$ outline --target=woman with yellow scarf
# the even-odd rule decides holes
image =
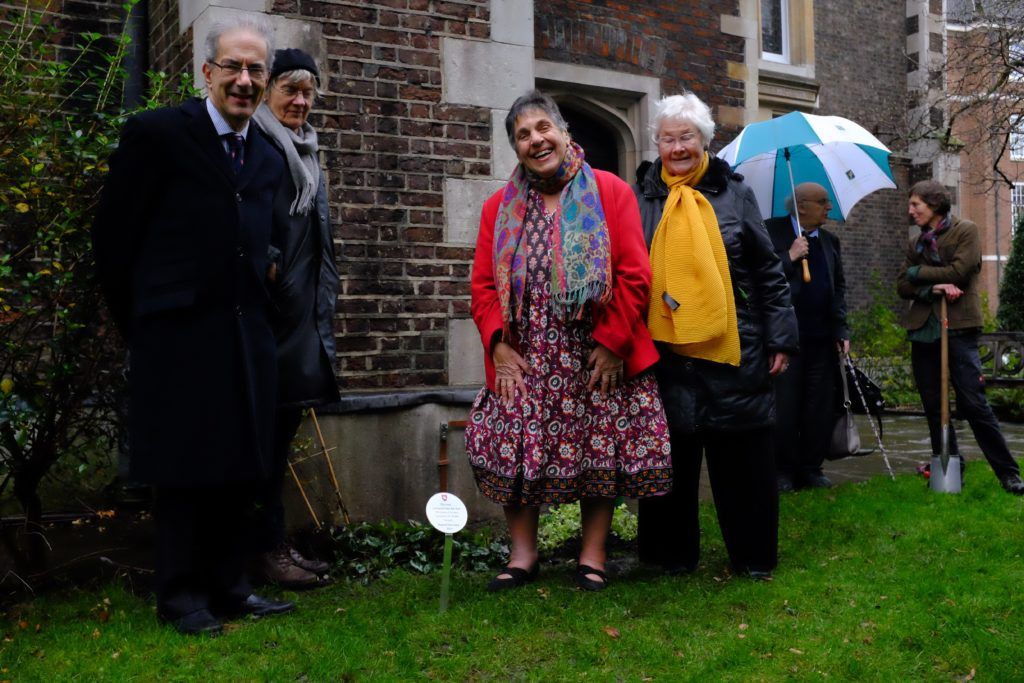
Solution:
[[[673,575],[695,571],[699,557],[698,488],[702,463],[705,457],[717,514],[733,572],[768,580],[777,563],[778,498],[771,432],[774,415],[773,377],[786,369],[789,356],[798,350],[798,330],[787,283],[752,192],[725,162],[707,153],[715,126],[708,106],[691,93],[663,98],[658,102],[652,127],[660,156],[641,179],[637,194],[653,271],[647,322],[661,356],[655,370],[670,429],[674,484],[671,494],[640,501],[639,542],[641,561],[658,564]]]

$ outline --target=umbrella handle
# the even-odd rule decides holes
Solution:
[[[801,259],[802,267],[802,276],[803,282],[807,283],[811,281],[811,275],[809,269],[808,262],[806,258]]]

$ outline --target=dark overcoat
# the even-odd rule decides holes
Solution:
[[[768,362],[769,354],[777,352],[794,353],[799,349],[797,322],[781,265],[763,224],[753,191],[720,159],[712,156],[708,171],[695,188],[709,201],[715,213],[727,255],[736,308],[741,354],[740,367],[677,355],[660,344],[661,359],[655,368],[669,424],[673,432],[689,433],[705,429],[724,431],[749,430],[769,426],[774,423],[774,397]],[[636,189],[645,239],[649,246],[660,221],[669,190],[661,177],[662,161],[656,160]]]
[[[298,191],[287,169],[274,205],[274,229],[271,254],[278,266],[276,282],[271,286],[273,304],[273,325],[277,339],[279,368],[279,403],[285,407],[312,406],[339,400],[339,395],[334,371],[335,345],[333,325],[339,277],[336,264],[325,179],[321,171],[314,203],[307,215],[288,213]]]
[[[129,427],[132,477],[159,486],[200,486],[263,478],[269,466],[276,399],[276,348],[269,320],[269,299],[266,283],[274,198],[284,170],[282,159],[254,125],[249,128],[243,169],[236,178],[203,101],[196,98],[176,107],[152,111],[131,118],[124,127],[118,149],[113,155],[93,234],[98,273],[112,315],[127,340],[130,352],[130,396]]]
[[[831,232],[823,228],[818,228],[818,234],[828,273],[831,306],[829,318],[833,340],[837,341],[850,338],[847,320],[846,294],[846,286],[839,239]],[[791,217],[787,216],[767,219],[764,224],[770,235],[776,252],[779,257],[790,288],[793,301],[795,302],[803,285],[803,271],[799,263],[790,260],[788,251],[796,237]]]

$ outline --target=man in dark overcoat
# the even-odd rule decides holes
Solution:
[[[822,464],[830,446],[839,355],[849,352],[849,330],[846,318],[845,284],[839,239],[823,227],[832,206],[826,189],[815,182],[797,185],[790,201],[791,215],[765,221],[776,252],[782,261],[797,316],[800,336],[800,354],[792,359],[789,371],[775,378],[777,418],[775,428],[776,465],[780,493],[802,487],[827,488],[833,484],[822,471]],[[805,283],[803,275],[805,262],[811,279]]]
[[[244,570],[249,539],[245,532],[255,490],[268,471],[276,402],[276,347],[269,320],[267,283],[274,197],[282,179],[282,158],[249,121],[263,94],[273,55],[269,29],[258,17],[243,17],[211,27],[203,66],[208,96],[133,117],[124,125],[118,149],[113,155],[93,234],[98,273],[112,316],[127,341],[131,358],[129,425],[132,476],[154,486],[158,617],[184,633],[218,632],[222,619],[247,614],[261,616],[292,610],[293,603],[270,601],[253,594]]]

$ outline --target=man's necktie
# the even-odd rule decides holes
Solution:
[[[245,139],[241,134],[235,133],[228,133],[223,136],[227,144],[229,157],[232,169],[235,175],[239,174],[244,164],[244,151]]]

